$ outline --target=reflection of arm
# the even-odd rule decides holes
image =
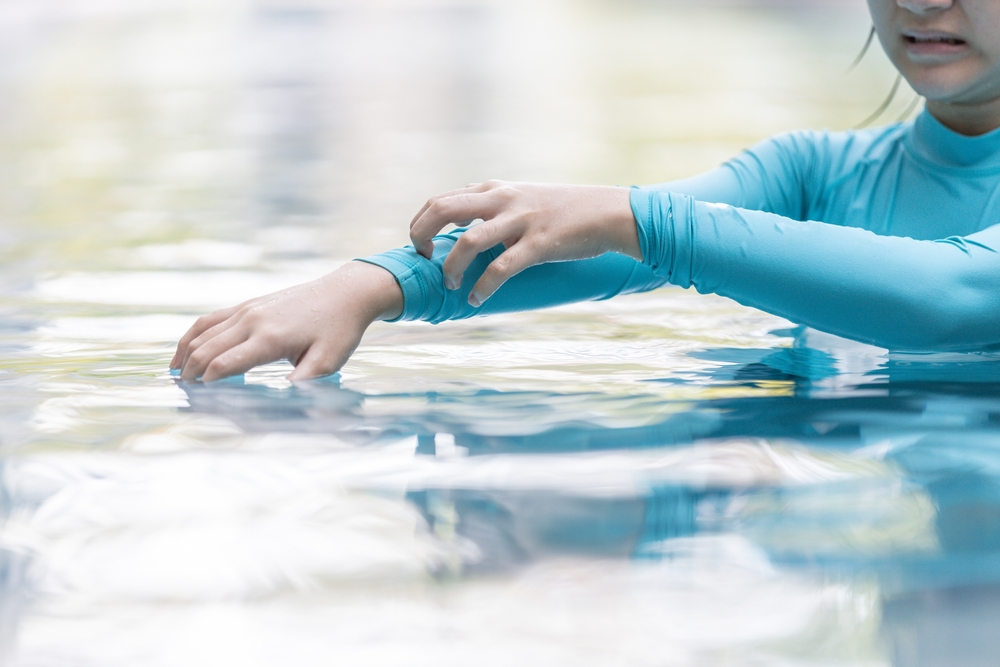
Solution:
[[[674,284],[721,295],[824,331],[889,348],[916,350],[965,349],[1000,343],[1000,225],[963,238],[928,241],[878,235],[865,230],[815,222],[798,222],[770,213],[696,201],[684,195],[635,190],[632,196],[644,261],[656,275]]]

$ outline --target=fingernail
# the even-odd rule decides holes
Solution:
[[[455,282],[451,277],[446,275],[444,279],[445,287],[449,290],[454,290],[458,288],[458,286]]]
[[[479,298],[475,293],[471,293],[469,297],[468,301],[472,306],[476,308],[480,307],[482,302]]]

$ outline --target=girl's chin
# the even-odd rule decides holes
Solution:
[[[911,86],[918,94],[927,99],[947,103],[958,103],[973,104],[986,101],[997,94],[984,96],[978,92],[988,88],[995,91],[1000,90],[1000,80],[984,87],[981,78],[962,71],[958,68],[941,67],[928,70],[913,72],[904,72],[907,80]],[[976,98],[983,96],[981,100]]]

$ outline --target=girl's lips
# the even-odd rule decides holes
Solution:
[[[965,40],[951,34],[938,32],[904,31],[902,35],[905,48],[911,56],[936,58],[961,55],[967,52],[969,45]]]

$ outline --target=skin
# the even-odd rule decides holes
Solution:
[[[465,226],[476,220],[483,220],[460,237],[444,263],[444,281],[449,290],[460,287],[466,269],[477,254],[501,243],[507,248],[484,272],[469,295],[472,306],[483,303],[504,281],[533,264],[593,257],[612,250],[642,260],[628,189],[599,186],[567,186],[490,181],[431,197],[415,216],[410,227],[411,242],[427,258],[433,250],[433,237],[450,224]],[[283,358],[296,365],[289,379],[298,380],[334,373],[346,362],[372,321],[396,318],[403,310],[403,295],[393,276],[378,266],[352,261],[326,277],[200,317],[180,341],[170,367],[181,369],[181,379],[210,381],[245,372],[255,366]],[[927,110],[952,130],[974,136],[1000,127],[1000,0],[869,0],[874,25],[888,56],[914,89],[927,99]]]
[[[375,320],[396,318],[402,310],[402,294],[393,276],[379,267],[359,262],[350,263],[314,281],[247,301],[234,307],[219,310],[198,319],[181,339],[171,363],[171,368],[180,368],[182,380],[201,379],[206,382],[242,373],[258,365],[281,359],[290,360],[297,367],[288,377],[295,380],[326,375],[339,369],[358,345],[366,328]]]
[[[628,189],[616,187],[527,184],[494,181],[469,186],[431,198],[414,217],[410,227],[411,241],[421,254],[429,257],[433,249],[432,237],[451,222],[464,227],[477,218],[483,221],[461,236],[444,263],[446,286],[455,290],[460,284],[465,270],[478,253],[502,243],[508,249],[487,268],[470,293],[469,302],[476,306],[486,300],[506,279],[533,264],[593,257],[614,250],[642,260]],[[371,322],[398,317],[403,307],[403,295],[393,275],[379,267],[361,262],[351,262],[320,279],[200,317],[180,341],[170,367],[181,369],[181,379],[210,381],[242,373],[258,365],[285,358],[297,366],[288,379],[299,380],[330,374],[340,369],[354,351]]]
[[[891,61],[916,91],[927,99],[926,109],[945,125],[959,133],[975,136],[1000,128],[1000,3],[995,0],[869,0],[869,6],[878,36]],[[960,43],[927,43],[926,37],[949,38]]]

